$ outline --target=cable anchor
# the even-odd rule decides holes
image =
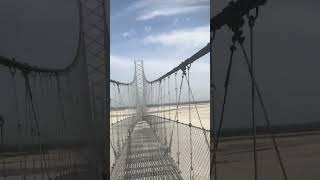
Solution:
[[[250,29],[251,27],[252,29],[255,24],[255,22],[259,15],[259,7],[256,7],[255,10],[255,14],[253,15],[249,13],[251,12],[248,12],[247,16],[249,25]]]

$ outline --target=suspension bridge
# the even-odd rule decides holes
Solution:
[[[145,75],[142,61],[135,61],[133,80],[129,82],[122,82],[108,79],[107,74],[110,67],[106,57],[110,55],[109,51],[108,12],[109,7],[105,0],[78,0],[79,14],[78,18],[79,26],[78,46],[73,60],[66,67],[60,68],[39,67],[30,63],[25,63],[23,59],[18,59],[0,56],[0,81],[9,85],[0,93],[0,134],[1,138],[0,165],[0,178],[5,180],[10,179],[62,179],[110,179],[152,179],[181,179],[186,180],[209,179],[211,174],[217,179],[218,165],[217,154],[220,137],[232,63],[232,59],[236,43],[240,45],[252,82],[252,99],[256,98],[261,106],[283,179],[288,179],[275,137],[271,132],[270,121],[261,96],[260,90],[254,77],[252,64],[253,60],[252,52],[249,58],[243,45],[244,38],[242,32],[242,28],[244,24],[243,16],[248,15],[248,21],[252,35],[254,22],[257,18],[249,13],[252,9],[256,9],[267,1],[263,0],[241,0],[230,4],[220,13],[211,19],[211,43],[191,55],[179,65],[157,79],[149,80]],[[231,55],[228,66],[224,89],[224,95],[221,112],[219,107],[215,107],[215,119],[219,119],[219,126],[212,128],[215,132],[210,134],[202,119],[190,79],[192,64],[211,51],[215,33],[224,26],[228,26],[233,32]],[[256,132],[253,130],[254,176],[258,180],[256,152]],[[217,100],[213,95],[215,85],[211,82],[211,98]],[[214,142],[213,150],[210,149],[210,142]],[[255,131],[255,119],[253,114],[253,128]],[[107,105],[110,105],[110,112],[107,111]]]
[[[192,63],[208,53],[210,49],[209,44],[175,68],[159,78],[152,81],[147,80],[144,72],[143,61],[135,61],[134,79],[129,83],[125,83],[113,80],[111,80],[111,106],[113,110],[111,116],[110,137],[111,161],[111,179],[197,179],[209,179],[210,155],[210,131],[204,127],[191,86],[190,79],[190,69]],[[182,99],[188,100],[184,104],[186,111],[181,111]],[[179,121],[179,116],[185,116],[187,113],[187,121]],[[197,117],[192,116],[191,113],[196,113]],[[195,121],[197,121],[198,126],[195,126]]]
[[[45,179],[49,180],[78,179],[114,179],[209,179],[209,163],[210,147],[209,128],[203,124],[199,111],[199,105],[193,92],[190,74],[191,64],[210,52],[210,45],[208,44],[172,70],[155,80],[149,81],[145,76],[142,61],[135,61],[135,71],[132,82],[126,83],[108,79],[109,62],[106,60],[109,54],[108,10],[108,4],[103,0],[78,0],[78,46],[74,58],[67,66],[60,68],[41,67],[30,63],[26,63],[24,59],[0,56],[0,81],[9,85],[1,91],[0,131],[1,138],[0,165],[0,179]],[[111,108],[110,114],[106,109],[109,103]],[[181,116],[186,116],[185,121],[181,121]],[[110,155],[110,164],[107,160]],[[110,145],[110,154],[108,150]]]

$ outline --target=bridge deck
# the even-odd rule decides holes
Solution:
[[[165,145],[161,144],[156,135],[156,134],[146,121],[138,122],[133,131],[131,136],[128,140],[127,148],[127,152],[125,172],[125,179],[154,179],[177,180],[182,179],[174,162],[172,158],[168,154],[168,149]]]

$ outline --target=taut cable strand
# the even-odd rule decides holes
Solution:
[[[127,100],[128,101],[127,116],[129,118],[131,114],[130,109],[131,108],[130,101],[131,98],[129,97],[131,96],[129,86],[127,86],[127,91],[128,95]],[[132,123],[130,120],[129,124],[128,137],[131,135],[131,127]]]
[[[177,106],[176,116],[177,118],[176,117],[177,129],[177,137],[178,143],[177,141],[178,145],[177,143],[178,148],[177,151],[177,155],[178,159],[177,164],[178,168],[177,166],[179,172],[181,172],[180,167],[180,138],[179,127],[178,123],[179,121],[179,107]],[[179,98],[179,99],[177,103],[178,104],[179,104],[182,88],[184,76],[186,76],[186,74],[184,70],[182,74],[180,89]]]
[[[112,140],[110,142],[111,144],[113,139],[113,142],[116,141],[114,135],[115,137],[115,133],[113,132],[114,130],[113,131],[114,127],[112,130],[112,135],[110,135],[110,139],[112,136]],[[116,159],[118,155],[117,153],[117,150],[115,146],[113,146],[113,149],[114,153]],[[112,121],[111,124],[113,124]],[[111,104],[111,99],[110,102]],[[114,142],[113,144],[115,144]]]
[[[164,144],[165,143],[166,146],[167,144],[167,134],[166,121],[166,117],[165,112],[166,114],[166,108],[164,108],[164,116],[163,120],[164,126],[165,135],[164,136],[165,140]],[[164,99],[164,105],[166,105],[166,95],[165,97],[166,93],[166,88],[165,84],[166,86],[165,80],[167,79],[164,79],[164,89],[163,93]],[[167,104],[170,106],[168,102]]]
[[[163,83],[162,85],[160,80],[160,91],[159,96],[160,94],[160,100],[159,104],[160,108],[160,116],[159,125],[161,128],[161,124],[162,120],[164,123],[163,112],[163,92],[162,94],[163,88]],[[163,130],[164,129],[160,128],[160,142],[163,138]]]
[[[179,136],[180,138],[179,133],[179,127],[178,122],[179,120],[178,115],[179,111],[178,113],[179,109],[177,112],[177,121],[176,119],[177,127],[176,125],[177,131],[177,138],[178,136],[177,141],[178,139],[177,144],[178,148],[177,151],[177,155],[178,161],[177,159],[177,164],[178,168],[177,166],[179,172],[181,172],[180,169],[180,140]]]
[[[279,163],[285,180],[287,180],[288,179],[284,165],[278,147],[275,137],[273,134],[271,126],[271,123],[261,94],[260,89],[256,81],[254,76],[252,76],[252,71],[248,56],[242,43],[243,42],[237,42],[240,44],[244,57],[246,63],[249,71],[250,76],[253,81],[255,90],[257,94],[259,102],[261,106],[264,116],[265,122],[266,120],[268,132],[272,140],[274,148],[275,149],[278,160]]]
[[[122,97],[120,89],[120,85],[118,84],[117,83],[118,94],[120,105],[120,118],[124,116],[123,114],[124,112],[123,113],[124,109],[124,106]],[[123,146],[125,140],[122,138],[124,138],[123,136],[123,132],[121,132],[121,142],[122,144],[121,145]],[[121,131],[123,130],[123,123],[119,123],[121,124]],[[121,122],[123,119],[120,119]]]
[[[192,131],[191,126],[192,128],[191,113],[191,109],[190,94],[190,90],[188,87],[188,104],[189,120],[189,132],[190,154],[190,180],[193,180],[193,157],[192,140]],[[190,64],[187,68],[188,77],[188,81],[190,78]]]
[[[188,88],[190,91],[190,92],[194,106],[197,113],[198,119],[199,121],[204,135],[205,141],[209,149],[210,149],[210,145],[206,135],[206,131],[202,123],[200,116],[200,114],[197,107],[194,96],[192,90],[190,86],[189,78],[186,77],[187,82],[188,86]]]
[[[158,89],[157,93],[158,93],[157,103],[156,103],[158,108],[157,113],[158,113],[157,118],[156,124],[155,122],[154,124],[155,130],[158,134],[159,130],[158,132],[158,127],[159,123],[158,123],[161,119],[161,98],[160,100],[161,94],[161,81],[159,81],[158,84]]]
[[[17,141],[18,144],[20,144],[18,139],[22,140],[21,139],[21,128],[22,124],[21,120],[19,116],[19,101],[18,97],[16,81],[16,77],[15,75],[16,71],[14,70],[15,71],[11,71],[11,75],[13,84],[14,95],[15,103],[15,108],[16,118],[18,131],[19,135]]]
[[[214,174],[215,180],[217,180],[217,171],[216,154],[217,150],[219,141],[219,137],[220,137],[223,120],[225,109],[226,102],[228,93],[230,77],[232,65],[234,52],[236,49],[235,44],[235,40],[233,37],[233,41],[231,46],[230,49],[231,52],[228,66],[227,71],[224,87],[225,87],[223,102],[221,112],[219,125],[217,133],[216,139],[214,142],[214,148],[213,159],[210,170],[210,175],[212,171],[212,169],[214,166]],[[213,167],[212,165],[213,163]]]
[[[258,180],[258,166],[257,157],[256,138],[256,129],[255,110],[255,97],[254,82],[251,78],[251,100],[252,100],[251,104],[252,124],[253,144],[253,149],[254,167],[254,176],[255,180]],[[254,78],[254,57],[253,53],[254,53],[253,47],[254,49],[253,42],[253,29],[255,21],[258,15],[258,8],[256,8],[256,15],[255,17],[251,15],[248,14],[249,23],[250,35],[250,49],[251,63],[252,75]]]
[[[117,107],[116,112],[116,119],[117,127],[116,125],[117,137],[117,152],[118,156],[119,156],[121,148],[120,145],[120,140],[119,125],[120,127],[119,122],[119,114],[118,110],[119,111]],[[117,102],[119,102],[116,90],[115,89],[115,87],[114,89],[114,95],[116,100],[117,98]],[[115,84],[114,84],[114,87],[117,85]]]
[[[182,81],[181,79],[180,90],[179,95],[178,97],[176,92],[176,101],[177,99],[176,104],[176,112],[174,121],[177,123],[178,123],[177,120],[178,114],[177,116],[178,112],[180,99],[181,95],[183,80],[184,75],[182,75]],[[173,123],[173,125],[170,139],[169,148],[171,152],[172,139],[174,128],[175,123]],[[176,83],[175,83],[176,85],[178,84]],[[177,92],[177,87],[176,90]],[[177,82],[176,80],[175,82]],[[175,76],[176,78],[176,75]]]
[[[159,107],[160,101],[160,87],[161,81],[159,81],[158,84],[158,88],[156,92],[157,94],[157,98],[158,96],[156,103],[158,105],[157,108],[157,115],[159,118],[160,114],[159,116],[160,112],[160,105]]]
[[[175,82],[174,80],[175,84],[175,96],[176,102],[175,100],[176,104],[176,110],[175,117],[176,119],[176,114],[178,109],[177,96],[177,71],[175,74]],[[172,130],[170,138],[169,147],[170,154],[171,152],[172,154],[171,150],[172,138],[175,125],[175,123],[172,123]]]
[[[31,104],[31,107],[33,115],[34,118],[33,118],[36,125],[37,131],[38,140],[40,148],[40,152],[42,156],[45,167],[45,171],[48,179],[50,180],[51,179],[48,172],[48,166],[43,150],[43,145],[40,138],[41,138],[40,128],[36,113],[35,108],[33,101],[32,91],[30,85],[28,75],[25,73],[23,73],[24,79],[25,79],[26,91],[27,94]]]
[[[169,119],[171,119],[171,108],[170,95],[170,76],[168,76],[168,97],[169,111]]]

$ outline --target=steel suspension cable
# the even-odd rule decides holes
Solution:
[[[120,123],[121,121],[120,126],[120,130],[121,138],[120,136],[121,142],[121,147],[122,147],[124,143],[123,136],[123,132],[122,132],[124,128],[123,129],[123,124],[122,120],[124,119],[121,119],[123,114],[123,108],[122,110],[123,104],[121,94],[119,84],[117,84],[118,96],[120,104],[119,112],[120,116]]]
[[[189,77],[186,77],[187,84],[188,86],[188,90],[190,91],[190,95],[191,95],[194,106],[197,113],[198,119],[200,123],[205,139],[205,140],[207,144],[209,149],[210,149],[209,141],[207,139],[205,129],[203,125],[201,120],[199,111],[198,110],[197,105],[196,105],[194,96],[190,85],[190,81]]]
[[[193,170],[193,157],[192,140],[192,132],[191,128],[192,124],[191,115],[190,93],[190,88],[188,88],[188,104],[189,120],[189,132],[190,154],[190,180],[193,180],[194,173]],[[190,64],[187,68],[188,79],[187,82],[190,78]]]
[[[223,122],[224,115],[226,102],[228,93],[230,77],[231,73],[232,64],[234,52],[236,49],[235,44],[235,40],[234,38],[231,46],[230,49],[231,52],[229,60],[225,82],[224,87],[225,88],[223,102],[222,106],[221,113],[218,130],[217,132],[216,139],[214,142],[214,146],[213,161],[212,160],[213,166],[211,165],[210,172],[211,175],[212,169],[214,166],[214,174],[215,180],[217,180],[217,172],[216,157],[217,147],[218,149],[219,138],[221,134],[221,130]]]
[[[164,134],[165,142],[164,142],[166,146],[167,144],[167,135],[166,120],[166,108],[164,108],[164,116],[163,120],[164,126],[165,136]],[[166,95],[165,97],[166,93],[166,88],[165,84],[166,86],[166,81],[165,80],[167,79],[164,79],[164,91],[163,89],[164,103],[163,101],[164,105],[169,104],[167,103],[166,102]]]
[[[27,96],[31,105],[31,108],[34,122],[36,126],[37,130],[38,143],[39,143],[40,152],[42,156],[44,164],[46,174],[48,179],[50,179],[50,177],[48,171],[48,165],[44,154],[43,145],[40,138],[41,138],[40,128],[39,123],[37,118],[37,114],[35,110],[35,106],[33,102],[33,97],[28,76],[25,74],[23,74],[25,79],[26,93]]]
[[[171,121],[171,108],[170,95],[170,76],[168,76],[168,97],[169,111],[169,118]]]
[[[257,157],[256,138],[256,129],[255,110],[255,97],[254,82],[252,78],[251,81],[251,103],[252,125],[253,143],[253,149],[254,167],[254,176],[255,180],[258,180],[258,166]],[[254,76],[254,54],[253,33],[253,28],[256,18],[257,20],[258,14],[258,9],[256,9],[256,16],[248,15],[249,22],[250,36],[250,49],[252,76],[253,78]]]
[[[185,74],[183,71],[181,81],[180,87],[178,100],[177,97],[177,92],[178,90],[176,85],[176,97],[177,103],[175,119],[177,126],[177,135],[178,139],[177,137],[178,142],[177,147],[178,145],[177,155],[178,159],[177,164],[179,172],[180,170],[180,146],[179,125],[178,127],[179,118],[178,113],[179,115],[179,104],[181,96],[183,82]],[[172,131],[170,143],[170,148],[171,146],[173,131],[174,127],[172,130]],[[176,80],[176,78],[174,79]],[[178,81],[174,81],[176,82]],[[174,83],[176,84],[178,83]]]
[[[277,142],[273,133],[272,132],[271,123],[263,100],[262,97],[260,89],[256,81],[254,76],[252,75],[252,71],[248,56],[242,43],[243,42],[237,42],[240,44],[248,70],[249,70],[250,77],[252,80],[254,84],[255,92],[257,93],[258,99],[264,115],[264,118],[267,124],[267,128],[270,136],[272,140],[273,144],[278,160],[279,163],[285,180],[289,179],[288,178],[287,175],[282,158],[281,157]]]

